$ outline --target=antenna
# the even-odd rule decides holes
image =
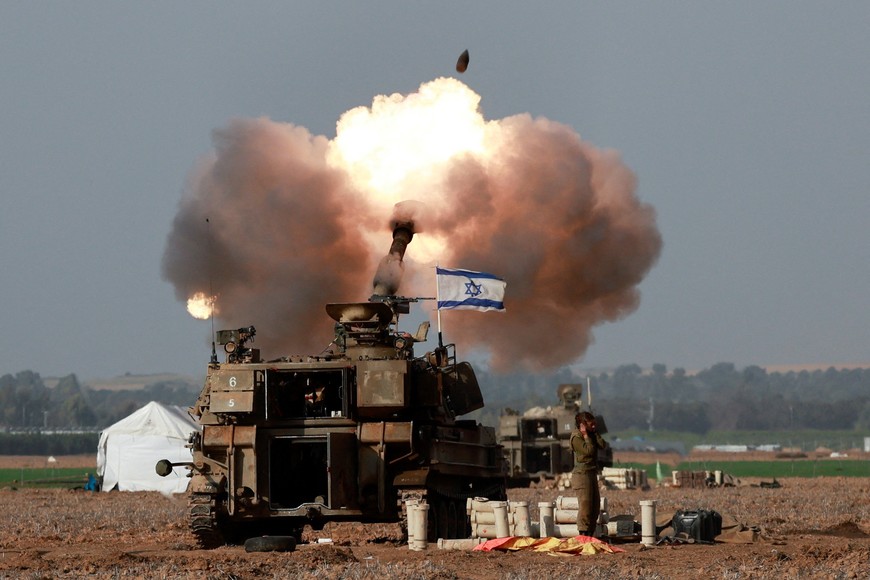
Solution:
[[[211,302],[211,310],[210,314],[211,326],[211,342],[212,348],[210,364],[217,364],[218,361],[216,353],[214,316],[215,308],[215,296],[213,290],[213,281],[212,270],[213,266],[212,253],[212,242],[210,232],[210,221],[207,216],[205,219],[207,225],[208,265],[209,291],[209,299]]]

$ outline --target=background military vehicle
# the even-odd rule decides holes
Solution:
[[[249,346],[257,331],[252,327],[217,332],[217,342],[225,348],[226,362],[221,365],[213,354],[204,386],[192,411],[203,428],[192,440],[189,524],[202,547],[212,547],[267,533],[300,536],[306,523],[318,530],[329,521],[405,522],[404,499],[426,499],[429,505],[429,539],[468,537],[466,498],[477,496],[506,500],[504,459],[493,429],[457,417],[483,407],[483,399],[471,364],[456,361],[455,345],[440,346],[420,357],[414,356],[414,343],[424,341],[429,323],[423,323],[415,336],[397,330],[398,319],[415,299],[374,295],[369,302],[325,305],[336,332],[331,348],[317,356],[292,356],[263,362],[259,350]],[[399,259],[413,232],[399,225],[393,235]],[[157,470],[168,474],[173,465],[162,461]]]
[[[554,478],[573,469],[573,454],[570,444],[570,436],[575,427],[575,415],[584,409],[582,404],[583,384],[560,384],[556,390],[560,405],[549,407],[534,407],[521,414],[510,409],[503,412],[499,420],[498,439],[503,448],[508,470],[508,483],[512,486],[528,486],[531,482]],[[599,456],[599,465],[612,466],[612,450],[608,448]],[[604,417],[595,415],[599,433],[605,434],[607,430]]]

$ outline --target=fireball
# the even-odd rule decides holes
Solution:
[[[187,310],[194,318],[206,320],[217,312],[215,304],[216,296],[209,296],[202,292],[196,292],[187,300]]]

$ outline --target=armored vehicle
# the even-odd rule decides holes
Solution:
[[[508,483],[512,486],[527,486],[533,481],[556,478],[560,474],[567,473],[573,470],[573,454],[570,444],[570,436],[575,427],[575,415],[582,410],[583,384],[560,384],[556,390],[560,405],[546,408],[538,407],[527,410],[523,414],[507,409],[499,418],[498,439],[503,448],[508,470]],[[607,448],[599,459],[599,465],[612,467],[612,450]],[[596,415],[599,433],[603,434],[607,432],[603,417]]]
[[[205,384],[192,410],[203,430],[192,437],[189,524],[201,547],[214,547],[262,534],[300,535],[305,524],[319,530],[329,521],[400,522],[406,527],[405,499],[424,499],[430,504],[428,539],[467,537],[466,498],[476,496],[506,500],[504,459],[493,429],[458,417],[484,406],[476,376],[469,362],[457,362],[454,345],[441,345],[420,357],[414,356],[414,343],[424,341],[428,323],[423,323],[415,336],[397,330],[397,319],[415,299],[375,296],[368,302],[325,305],[335,325],[335,337],[330,350],[316,356],[292,356],[263,362],[258,349],[248,346],[256,332],[254,326],[215,333],[226,354],[226,363],[218,363],[213,353]],[[175,464],[160,462],[157,471],[168,474]]]

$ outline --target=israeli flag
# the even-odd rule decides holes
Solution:
[[[492,274],[474,271],[436,267],[436,274],[438,294],[437,308],[441,310],[446,309],[460,309],[484,311],[505,311],[503,300],[506,286],[506,282]]]

